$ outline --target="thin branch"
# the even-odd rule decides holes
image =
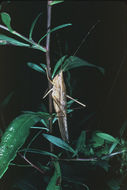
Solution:
[[[99,158],[98,157],[88,158],[82,158],[68,159],[58,159],[61,161],[67,161],[82,162],[93,162],[103,160],[114,157],[114,156],[122,154],[125,152],[127,152],[127,150],[120,150],[120,151],[109,154],[106,155]]]
[[[51,78],[51,73],[50,58],[50,33],[48,33],[50,31],[51,25],[51,10],[52,6],[50,6],[50,2],[52,1],[48,0],[47,3],[47,31],[48,34],[46,38],[46,51],[47,49],[46,54],[46,61],[47,67],[48,77]],[[49,97],[49,112],[51,116],[52,114],[52,97],[50,92]],[[49,122],[49,130],[51,134],[52,132],[52,119],[50,119]],[[52,85],[49,81],[48,83],[49,91],[52,87]],[[54,145],[50,144],[50,151],[53,152],[53,146]]]
[[[32,47],[31,46],[28,48],[32,48],[36,49],[46,52],[46,48],[38,44],[32,40],[29,39],[19,33],[15,31],[12,31],[11,33],[19,37],[32,45]],[[8,28],[0,24],[0,28],[1,28],[9,32],[10,32]],[[8,42],[7,46],[9,44]],[[5,41],[7,40],[2,40]],[[14,45],[14,44],[13,43],[13,45]]]
[[[40,173],[44,174],[44,171],[42,170],[32,163],[24,156],[20,153],[18,151],[18,153],[26,162],[30,164],[30,166],[34,168],[40,172]]]

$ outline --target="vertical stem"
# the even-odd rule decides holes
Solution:
[[[50,33],[49,33],[46,38],[46,50],[47,48],[46,55],[46,59],[48,74],[49,78],[51,78],[51,73],[50,58]],[[47,0],[47,34],[50,30],[51,26],[51,10],[52,6],[50,6],[50,0]],[[49,112],[51,116],[52,113],[52,97],[50,92],[49,94]],[[52,132],[52,119],[50,119],[49,122],[49,130],[51,134]],[[52,85],[49,81],[48,83],[49,91],[52,87]],[[53,147],[51,143],[50,146],[50,151],[53,152]]]

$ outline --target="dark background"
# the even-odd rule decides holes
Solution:
[[[127,60],[126,56],[127,32],[127,4],[123,1],[67,1],[53,7],[52,12],[52,27],[67,23],[72,23],[72,27],[68,27],[52,34],[51,45],[51,66],[53,67],[61,55],[69,54],[73,55],[74,53],[89,30],[99,19],[100,21],[91,33],[76,55],[90,63],[103,67],[105,71],[104,77],[98,70],[90,68],[79,68],[71,71],[71,81],[74,86],[72,96],[79,99],[79,100],[88,106],[85,110],[76,109],[73,115],[72,124],[69,130],[71,131],[72,139],[78,137],[82,129],[88,129],[93,130],[98,129],[118,137],[120,127],[127,118],[126,114],[127,112],[127,87],[126,83],[127,79]],[[26,63],[30,61],[38,64],[41,63],[45,63],[45,55],[36,50],[9,46],[10,47],[0,46],[0,86],[1,90],[0,97],[0,103],[11,91],[15,92],[9,104],[3,112],[6,124],[7,126],[11,120],[25,110],[37,111],[42,101],[43,94],[47,88],[47,81],[46,77],[28,67]],[[47,17],[46,12],[46,1],[12,1],[12,2],[3,6],[2,11],[9,13],[12,19],[12,28],[23,35],[28,36],[30,27],[35,17],[42,11],[42,16],[39,20],[34,31],[33,38],[37,42],[42,35],[46,33],[46,21]],[[78,126],[79,122],[93,112],[94,116],[84,124]],[[0,34],[5,32],[0,28]],[[43,100],[46,105],[48,100]],[[75,104],[77,109],[79,106]],[[3,128],[1,121],[1,128]]]

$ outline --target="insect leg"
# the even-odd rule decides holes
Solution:
[[[84,107],[86,107],[86,105],[73,98],[68,95],[66,95],[67,97],[68,98],[76,102]]]
[[[61,110],[60,103],[56,97],[54,95],[53,99],[55,103],[56,103],[60,110],[63,114],[64,118],[66,116],[62,109]]]
[[[52,87],[43,97],[43,100],[53,89]]]

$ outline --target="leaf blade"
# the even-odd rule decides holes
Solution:
[[[27,65],[34,70],[40,72],[41,73],[45,73],[45,71],[41,68],[43,67],[41,67],[36,64],[31,62],[27,62]]]
[[[63,66],[63,70],[66,71],[70,70],[71,69],[84,66],[87,67],[92,67],[98,69],[103,75],[104,73],[104,69],[102,67],[86,62],[88,61],[83,60],[76,56],[71,56],[65,60],[65,62]]]
[[[117,139],[110,135],[106,133],[98,132],[97,131],[96,135],[105,140],[112,142],[118,142],[118,139]]]
[[[52,6],[56,4],[58,4],[64,2],[64,0],[58,0],[56,1],[52,1],[50,4],[50,6]]]
[[[11,27],[10,22],[11,24],[11,18],[9,14],[5,12],[2,12],[1,14],[1,18],[4,24],[5,24],[11,33],[13,30]]]
[[[54,163],[55,170],[53,175],[54,176],[52,176],[48,185],[46,188],[46,190],[61,190],[61,177],[62,179],[61,173],[60,166],[58,161],[57,161],[55,162]]]
[[[64,56],[58,60],[56,64],[55,65],[52,76],[53,79],[54,77],[56,73],[56,72],[60,66],[61,66],[65,59],[66,59],[67,55]]]
[[[30,47],[30,45],[19,41],[14,39],[15,38],[12,38],[2,34],[0,34],[0,45],[4,45],[9,44],[13,45],[18,46]]]
[[[23,149],[18,151],[21,152],[25,152],[23,151],[37,154],[48,156],[51,156],[57,159],[59,158],[54,154],[46,151],[43,151],[39,149],[27,148],[29,149]]]
[[[3,135],[2,138],[0,145],[0,178],[2,178],[2,177],[8,168],[8,167],[10,163],[16,156],[17,152],[21,146],[25,143],[25,141],[27,138],[29,134],[30,127],[34,125],[36,123],[41,120],[41,116],[39,112],[35,112],[28,114],[23,114],[19,116],[12,121]]]
[[[73,25],[69,23],[70,24],[64,24],[56,27],[52,29],[47,33],[43,36],[42,37],[38,42],[39,45],[40,43],[48,34],[60,29],[68,26],[69,26]]]
[[[42,14],[43,13],[39,13],[35,19],[34,20],[31,26],[29,35],[29,39],[32,40],[32,36],[34,28],[35,28],[35,24],[36,24],[39,18]]]
[[[71,146],[61,139],[57,137],[50,135],[46,134],[42,134],[46,139],[55,145],[65,150],[69,151],[73,153],[77,153],[76,152]]]

